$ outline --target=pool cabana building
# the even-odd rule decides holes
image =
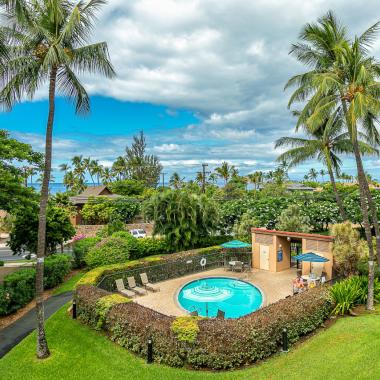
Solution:
[[[330,236],[314,234],[263,229],[261,228],[251,228],[252,238],[252,258],[253,268],[274,272],[278,272],[290,269],[292,265],[291,250],[291,244],[296,242],[300,250],[297,254],[311,252],[327,259],[329,261],[318,263],[311,263],[306,261],[302,261],[302,274],[305,275],[309,274],[312,268],[311,265],[321,265],[323,270],[326,274],[326,280],[332,279],[333,263],[332,245],[334,237]]]

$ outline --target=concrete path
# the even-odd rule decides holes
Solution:
[[[34,308],[12,324],[0,331],[0,359],[36,328],[36,310]],[[49,318],[51,315],[72,299],[72,292],[67,292],[48,298],[44,303],[45,315],[45,319]]]

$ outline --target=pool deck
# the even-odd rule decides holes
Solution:
[[[177,295],[181,287],[189,282],[200,278],[209,277],[226,277],[237,278],[251,283],[259,288],[264,295],[263,306],[273,303],[292,294],[292,281],[296,276],[296,269],[290,269],[280,272],[274,273],[262,270],[253,269],[252,272],[244,273],[226,271],[222,268],[218,268],[173,279],[157,283],[161,290],[155,293],[149,292],[147,296],[135,297],[134,301],[146,307],[150,308],[167,315],[179,316],[188,314],[177,304]]]

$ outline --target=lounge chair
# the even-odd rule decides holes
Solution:
[[[130,298],[133,298],[135,295],[135,293],[131,291],[126,289],[124,284],[123,279],[118,279],[114,282],[116,282],[116,287],[118,292]]]
[[[225,317],[225,312],[219,309],[217,310],[217,314],[216,318],[219,318],[224,319]]]
[[[135,293],[139,295],[143,295],[147,294],[147,292],[146,290],[142,288],[137,286],[134,277],[128,277],[127,279],[129,288]]]
[[[146,289],[155,292],[160,291],[160,288],[156,285],[149,283],[148,277],[146,273],[141,273],[140,276],[142,284]]]

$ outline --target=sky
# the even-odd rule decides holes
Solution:
[[[359,2],[314,0],[135,0],[109,0],[99,13],[99,20],[91,42],[107,41],[111,59],[117,74],[115,79],[110,80],[97,76],[80,76],[91,97],[91,114],[85,117],[75,115],[71,103],[58,98],[54,134],[53,166],[56,183],[63,178],[57,166],[78,154],[97,159],[107,167],[132,142],[132,136],[143,130],[146,136],[149,153],[158,155],[168,176],[175,170],[190,179],[200,170],[203,162],[208,163],[211,170],[223,161],[233,164],[244,174],[259,170],[267,171],[276,168],[276,158],[282,151],[273,149],[276,138],[293,135],[295,121],[286,106],[291,93],[282,89],[291,76],[304,71],[304,67],[288,54],[291,43],[296,42],[302,25],[313,21],[332,9],[353,35],[361,32],[380,19],[378,1]],[[26,101],[16,106],[11,113],[0,113],[0,127],[9,130],[13,136],[42,151],[44,146],[44,131],[47,115],[46,86],[38,92],[34,101]],[[380,160],[376,157],[367,157],[364,166],[376,178],[380,178]],[[310,167],[323,168],[318,162],[312,161],[290,171],[291,178],[300,179]],[[351,157],[345,157],[342,171],[355,175],[355,163]],[[371,53],[380,59],[380,35]]]

